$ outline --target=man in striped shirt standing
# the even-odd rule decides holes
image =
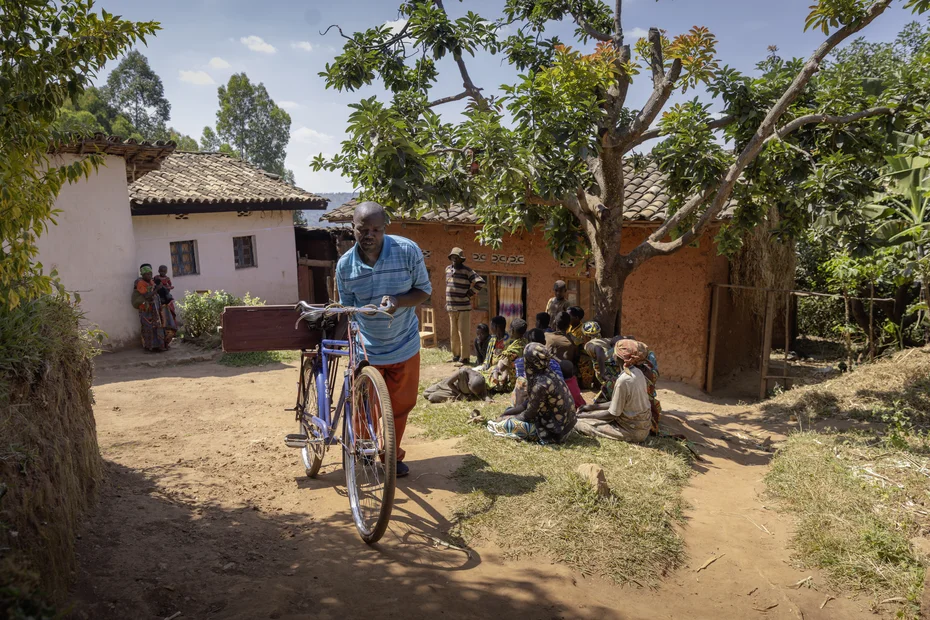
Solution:
[[[470,360],[470,337],[471,333],[470,316],[472,304],[471,298],[485,286],[485,281],[472,269],[465,265],[465,254],[462,249],[457,247],[452,249],[449,256],[451,263],[446,269],[446,307],[450,320],[450,339],[454,363],[463,362],[467,364]]]
[[[400,236],[384,235],[388,219],[383,207],[375,202],[362,202],[354,211],[353,223],[356,245],[339,259],[336,270],[336,278],[341,305],[358,307],[373,304],[393,314],[393,320],[381,315],[370,316],[356,315],[369,361],[384,376],[393,408],[397,450],[397,477],[408,476],[409,468],[403,461],[405,453],[401,446],[408,415],[416,404],[419,386],[420,342],[416,307],[428,300],[432,290],[422,252],[414,242]]]

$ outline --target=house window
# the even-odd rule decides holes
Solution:
[[[246,236],[242,237],[233,237],[234,248],[235,268],[238,269],[258,266],[255,259],[254,236]]]
[[[172,267],[172,272],[174,276],[195,275],[199,273],[196,252],[197,248],[195,239],[187,241],[170,242],[170,251]]]

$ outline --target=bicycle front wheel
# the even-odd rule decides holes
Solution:
[[[343,463],[353,519],[361,538],[370,545],[380,540],[387,528],[392,511],[396,479],[396,447],[392,405],[384,379],[375,368],[368,366],[361,370],[355,380],[355,395],[352,402],[352,415],[343,420]]]

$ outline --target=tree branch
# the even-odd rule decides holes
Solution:
[[[427,104],[427,107],[432,107],[460,100],[466,98],[470,96],[470,92],[466,90],[456,95],[446,97],[435,100]]]
[[[719,214],[727,203],[734,187],[744,170],[761,153],[767,139],[775,133],[777,122],[805,88],[811,78],[818,70],[823,59],[839,44],[851,35],[863,29],[888,8],[893,0],[881,0],[870,8],[860,20],[842,27],[827,38],[812,55],[784,93],[768,112],[753,136],[721,179],[711,203],[701,215],[697,222],[680,237],[670,242],[660,241],[667,235],[684,219],[693,214],[704,201],[702,195],[694,196],[678,211],[629,254],[629,258],[637,265],[654,256],[670,254],[695,241]]]
[[[591,37],[599,41],[606,42],[612,41],[612,37],[597,30],[587,21],[581,13],[572,12],[572,15],[578,25]]]
[[[654,90],[640,112],[630,125],[621,136],[620,141],[624,151],[629,150],[645,130],[652,124],[667,102],[673,90],[682,70],[681,60],[676,58],[673,62],[667,74],[662,76],[661,81],[657,82]]]
[[[850,123],[867,118],[886,115],[894,113],[894,109],[887,107],[875,107],[852,114],[844,116],[836,116],[824,114],[814,114],[803,116],[793,120],[780,129],[773,135],[766,139],[766,142],[776,139],[781,139],[805,125],[814,123],[821,124],[829,124],[833,125]]]
[[[644,130],[636,139],[630,141],[627,148],[632,148],[641,144],[647,141],[661,137],[661,130],[658,128]],[[727,116],[714,120],[707,124],[707,129],[714,130],[725,127],[735,121],[735,118],[731,116]]]
[[[376,49],[384,47],[388,47],[402,40],[406,35],[409,26],[409,22],[407,22],[400,31],[385,42],[372,45],[362,45],[353,37],[346,36],[339,25],[335,24],[330,25],[325,31],[319,32],[320,36],[325,36],[331,29],[336,28],[341,36],[345,39],[353,42],[361,48],[365,50]]]
[[[615,0],[614,21],[614,30],[613,37],[617,46],[622,46],[624,39],[622,25],[622,0]]]
[[[648,32],[648,39],[652,47],[651,61],[651,67],[654,85],[654,89],[659,89],[662,85],[664,78],[665,80],[664,58],[662,47],[661,34],[657,28],[651,27]],[[680,71],[680,59],[679,62],[679,73]]]
[[[477,88],[471,79],[464,61],[460,53],[455,52],[453,57],[459,69],[463,82],[463,87],[467,95],[478,101],[484,101],[484,97],[481,93],[481,89]],[[442,0],[433,0],[435,6],[448,16]]]

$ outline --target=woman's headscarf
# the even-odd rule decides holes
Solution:
[[[597,322],[593,321],[586,321],[582,327],[582,331],[585,337],[590,340],[591,339],[599,337],[601,334],[601,327]]]
[[[615,356],[621,360],[626,367],[635,366],[642,363],[647,359],[648,353],[648,347],[643,343],[634,340],[624,339],[618,341],[615,346]]]
[[[527,375],[529,377],[547,370],[549,366],[550,355],[546,347],[537,343],[528,343],[524,349],[524,362]]]
[[[152,265],[148,264],[144,264],[140,266],[140,275],[145,275],[146,273],[151,274],[153,273]]]

